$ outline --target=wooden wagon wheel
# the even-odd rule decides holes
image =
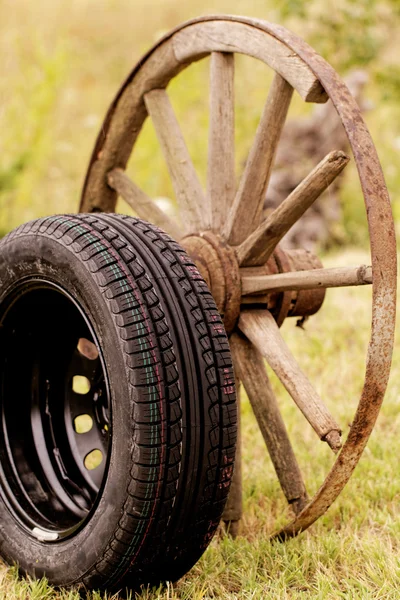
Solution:
[[[296,516],[277,535],[282,537],[295,535],[305,529],[324,513],[346,484],[360,457],[376,420],[387,383],[390,368],[395,315],[396,261],[394,228],[388,194],[375,148],[353,97],[332,68],[303,41],[282,27],[258,20],[234,16],[208,16],[182,25],[164,37],[136,66],[119,92],[108,113],[97,140],[85,182],[80,210],[85,212],[114,211],[118,194],[122,196],[139,216],[158,225],[180,241],[193,257],[211,289],[229,333],[237,374],[247,391],[282,488]],[[284,252],[277,246],[282,237],[344,168],[349,158],[339,151],[329,153],[267,219],[262,221],[262,207],[276,149],[294,89],[307,102],[324,102],[330,97],[345,128],[357,167],[365,200],[370,238],[372,267],[324,269],[317,259],[304,251]],[[288,349],[278,328],[286,316],[312,314],[321,306],[325,288],[373,283],[372,320],[364,386],[358,407],[345,443],[341,447],[341,430]],[[203,193],[166,91],[169,81],[191,63],[211,54],[210,120],[207,191]],[[234,110],[233,85],[235,52],[262,60],[276,72],[239,186],[235,192],[234,155]],[[323,484],[313,498],[309,498],[264,366],[265,358],[315,431],[338,455]],[[123,172],[147,114],[152,119],[172,180],[180,212],[180,225],[170,219]],[[239,518],[232,511],[229,519]]]

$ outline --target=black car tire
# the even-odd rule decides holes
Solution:
[[[0,241],[1,426],[0,431],[0,555],[10,564],[17,564],[23,573],[47,577],[51,584],[114,590],[177,579],[190,569],[205,550],[218,526],[228,493],[234,463],[237,419],[233,371],[227,336],[209,290],[187,253],[163,231],[141,220],[117,215],[54,215],[19,227]],[[102,450],[102,465],[86,474],[79,449],[83,434],[71,429],[71,417],[85,401],[94,424],[91,431]],[[81,398],[71,389],[74,374],[87,376],[91,390]],[[86,339],[96,358],[79,350],[80,339]]]

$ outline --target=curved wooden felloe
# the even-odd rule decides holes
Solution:
[[[327,97],[317,78],[308,67],[306,63],[293,54],[290,47],[268,30],[269,24],[258,20],[226,16],[211,16],[187,22],[169,33],[156,44],[135,67],[118,93],[108,112],[95,146],[84,185],[80,211],[103,210],[111,211],[115,207],[116,193],[107,186],[105,175],[114,167],[124,168],[147,114],[144,102],[144,96],[148,91],[165,88],[171,79],[193,62],[213,52],[239,52],[262,60],[280,73],[299,93],[308,102],[325,102]],[[230,28],[234,28],[233,37]]]
[[[119,170],[124,169],[146,116],[151,116],[168,166],[179,206],[182,226],[172,223],[158,210],[153,212],[155,221],[180,237],[190,234],[190,248],[199,248],[198,265],[208,281],[212,280],[213,263],[218,274],[218,304],[222,312],[229,312],[229,330],[235,332],[232,347],[240,377],[254,407],[279,479],[287,498],[295,507],[296,518],[275,535],[284,538],[305,529],[327,510],[351,476],[376,421],[388,380],[394,334],[396,279],[396,246],[390,202],[376,151],[355,100],[332,68],[303,41],[282,27],[258,20],[235,16],[208,16],[184,24],[168,34],[142,59],[129,76],[110,108],[96,143],[84,185],[80,211],[114,211],[118,193],[125,195],[138,214],[151,214],[151,202],[136,185],[129,186]],[[266,306],[248,310],[245,305],[252,293],[250,302],[269,302],[271,290],[285,294],[310,288],[304,276],[284,273],[282,256],[276,253],[276,246],[281,238],[346,165],[348,158],[341,152],[330,153],[271,215],[262,223],[262,205],[276,149],[294,89],[305,101],[322,102],[331,99],[346,131],[357,167],[365,200],[370,238],[372,266],[355,269],[320,269],[313,279],[316,287],[373,284],[372,323],[363,391],[349,434],[325,481],[315,496],[309,501],[291,451],[283,452],[277,432],[281,432],[285,447],[290,443],[277,412],[277,406],[267,382],[260,355],[267,359],[319,436],[336,452],[340,447],[340,430],[288,351]],[[207,191],[202,190],[165,90],[170,80],[193,62],[210,54],[211,58],[210,135]],[[234,53],[243,53],[263,61],[276,72],[237,193],[234,188],[233,107]],[[251,355],[257,363],[257,369],[244,369],[244,360]],[[263,408],[257,396],[257,381],[264,381]],[[295,473],[296,484],[291,489],[289,472]],[[226,277],[227,264],[234,270],[234,277]],[[274,420],[268,432],[266,414]],[[237,266],[232,261],[233,245],[237,255]],[[313,401],[308,407],[301,390]],[[290,307],[290,296],[280,306]]]

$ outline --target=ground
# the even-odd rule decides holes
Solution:
[[[150,600],[263,599],[296,599],[314,598],[324,600],[349,599],[398,599],[400,594],[400,479],[398,475],[400,450],[400,414],[399,403],[400,371],[400,344],[397,336],[391,380],[379,419],[362,458],[345,490],[324,517],[296,539],[283,543],[269,542],[268,535],[289,516],[286,504],[272,469],[265,447],[246,397],[242,396],[244,496],[244,516],[240,536],[235,541],[221,534],[215,538],[203,557],[190,573],[178,583],[163,590],[144,590],[137,598]],[[359,397],[363,381],[370,319],[370,288],[364,287],[329,290],[321,311],[307,322],[304,330],[296,327],[294,318],[287,320],[283,328],[285,337],[302,366],[346,432]],[[288,396],[274,379],[274,384],[308,488],[315,491],[334,459],[330,450],[320,442]],[[19,580],[16,570],[1,569],[0,600],[40,600],[78,600],[78,595],[71,592],[55,592],[43,582]],[[369,255],[348,249],[324,258],[325,265],[353,265],[367,263]],[[111,599],[95,593],[87,595],[90,600]]]

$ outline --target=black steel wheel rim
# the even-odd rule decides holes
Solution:
[[[102,493],[106,478],[111,446],[111,405],[104,358],[92,325],[79,302],[54,282],[32,278],[19,283],[7,292],[0,305],[0,330],[1,334],[0,367],[1,386],[0,411],[0,495],[17,522],[34,537],[43,542],[56,542],[75,534],[89,519]]]

